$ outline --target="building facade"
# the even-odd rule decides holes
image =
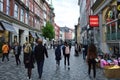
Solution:
[[[48,7],[49,9],[49,7],[45,0],[0,0],[0,29],[1,27],[0,32],[0,43],[2,46],[2,42],[5,41],[9,43],[11,46],[12,44],[12,43],[17,41],[18,42],[22,45],[23,45],[25,41],[34,42],[36,38],[41,38],[40,33],[41,35],[41,29],[44,25],[45,21],[48,21],[50,16],[49,14],[50,14]],[[44,17],[44,8],[46,11],[46,16],[48,17]],[[46,3],[47,7],[43,7]]]
[[[119,0],[86,0],[85,8],[82,9],[81,7],[85,7],[81,4],[85,2],[83,0],[79,0],[79,3],[78,1],[80,8],[80,22],[81,38],[80,38],[82,42],[85,42],[85,38],[89,39],[86,41],[89,42],[90,38],[94,37],[93,38],[94,42],[99,49],[100,47],[100,50],[104,53],[116,53],[120,54],[120,32],[119,23],[120,25],[119,20],[119,13],[120,11],[118,7],[120,3]],[[99,27],[94,28],[90,29],[89,24],[89,15],[98,15],[99,17]],[[82,15],[83,16],[86,15],[86,19],[83,19]],[[83,22],[87,22],[87,27],[82,25],[86,25],[86,23]],[[85,13],[87,14],[84,14]],[[88,28],[85,28],[86,27]]]
[[[74,34],[74,29],[71,29],[65,26],[66,27],[60,27],[60,37],[62,41],[70,41],[74,39],[75,32]]]
[[[55,22],[54,26],[55,36],[55,41],[59,41],[60,39],[60,28]]]

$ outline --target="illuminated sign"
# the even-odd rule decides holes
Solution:
[[[98,27],[99,25],[99,17],[96,15],[90,15],[89,18],[89,26],[92,27]]]

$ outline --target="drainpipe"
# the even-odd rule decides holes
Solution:
[[[100,46],[102,50],[102,42],[103,38],[102,35],[102,12],[100,10],[99,17],[99,24],[100,36]]]
[[[119,42],[119,55],[120,53],[120,40]]]

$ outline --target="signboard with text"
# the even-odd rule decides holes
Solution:
[[[97,15],[90,15],[89,18],[89,26],[92,27],[98,27],[99,25],[99,16]]]

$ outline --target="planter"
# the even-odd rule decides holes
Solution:
[[[115,66],[111,65],[113,66],[105,66],[104,69],[104,73],[107,78],[120,78],[120,66],[114,65]]]

